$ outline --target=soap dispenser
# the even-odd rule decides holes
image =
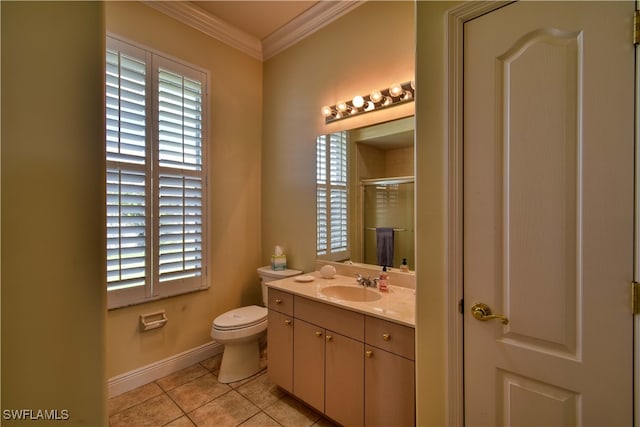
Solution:
[[[403,258],[402,265],[401,263],[400,270],[403,272],[408,272],[409,270],[406,258]]]
[[[378,287],[381,292],[387,292],[388,290],[388,275],[387,271],[386,266],[383,266],[382,272],[380,274],[378,282]]]

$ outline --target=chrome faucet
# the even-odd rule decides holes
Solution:
[[[370,276],[366,277],[360,274],[356,274],[356,281],[361,285],[367,287],[377,287],[377,278],[371,279]]]

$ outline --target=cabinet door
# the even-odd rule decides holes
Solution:
[[[413,361],[373,347],[366,346],[365,369],[365,391],[366,395],[365,410],[365,423],[366,427],[411,426],[415,425],[415,378]]]
[[[269,309],[268,316],[267,340],[268,344],[268,375],[271,381],[288,391],[292,392],[293,339],[294,335],[293,321],[291,317]]]
[[[296,318],[294,332],[293,389],[293,393],[298,397],[319,411],[324,413],[324,377],[325,373],[324,362],[325,340],[324,329]]]
[[[344,426],[364,426],[364,362],[363,357],[364,343],[327,330],[326,335],[325,356],[326,370],[325,379],[326,383],[325,410],[326,415]]]

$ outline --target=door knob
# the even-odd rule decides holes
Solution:
[[[502,315],[493,315],[489,306],[483,303],[476,303],[471,307],[471,311],[473,315],[476,319],[481,321],[485,321],[493,319],[498,319],[505,325],[509,323],[508,318]]]

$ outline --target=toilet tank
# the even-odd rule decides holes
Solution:
[[[292,269],[278,270],[274,270],[269,266],[265,266],[257,269],[257,272],[260,278],[261,285],[262,289],[263,303],[266,308],[268,303],[268,299],[267,295],[268,289],[266,283],[298,275],[302,273],[302,271]]]

